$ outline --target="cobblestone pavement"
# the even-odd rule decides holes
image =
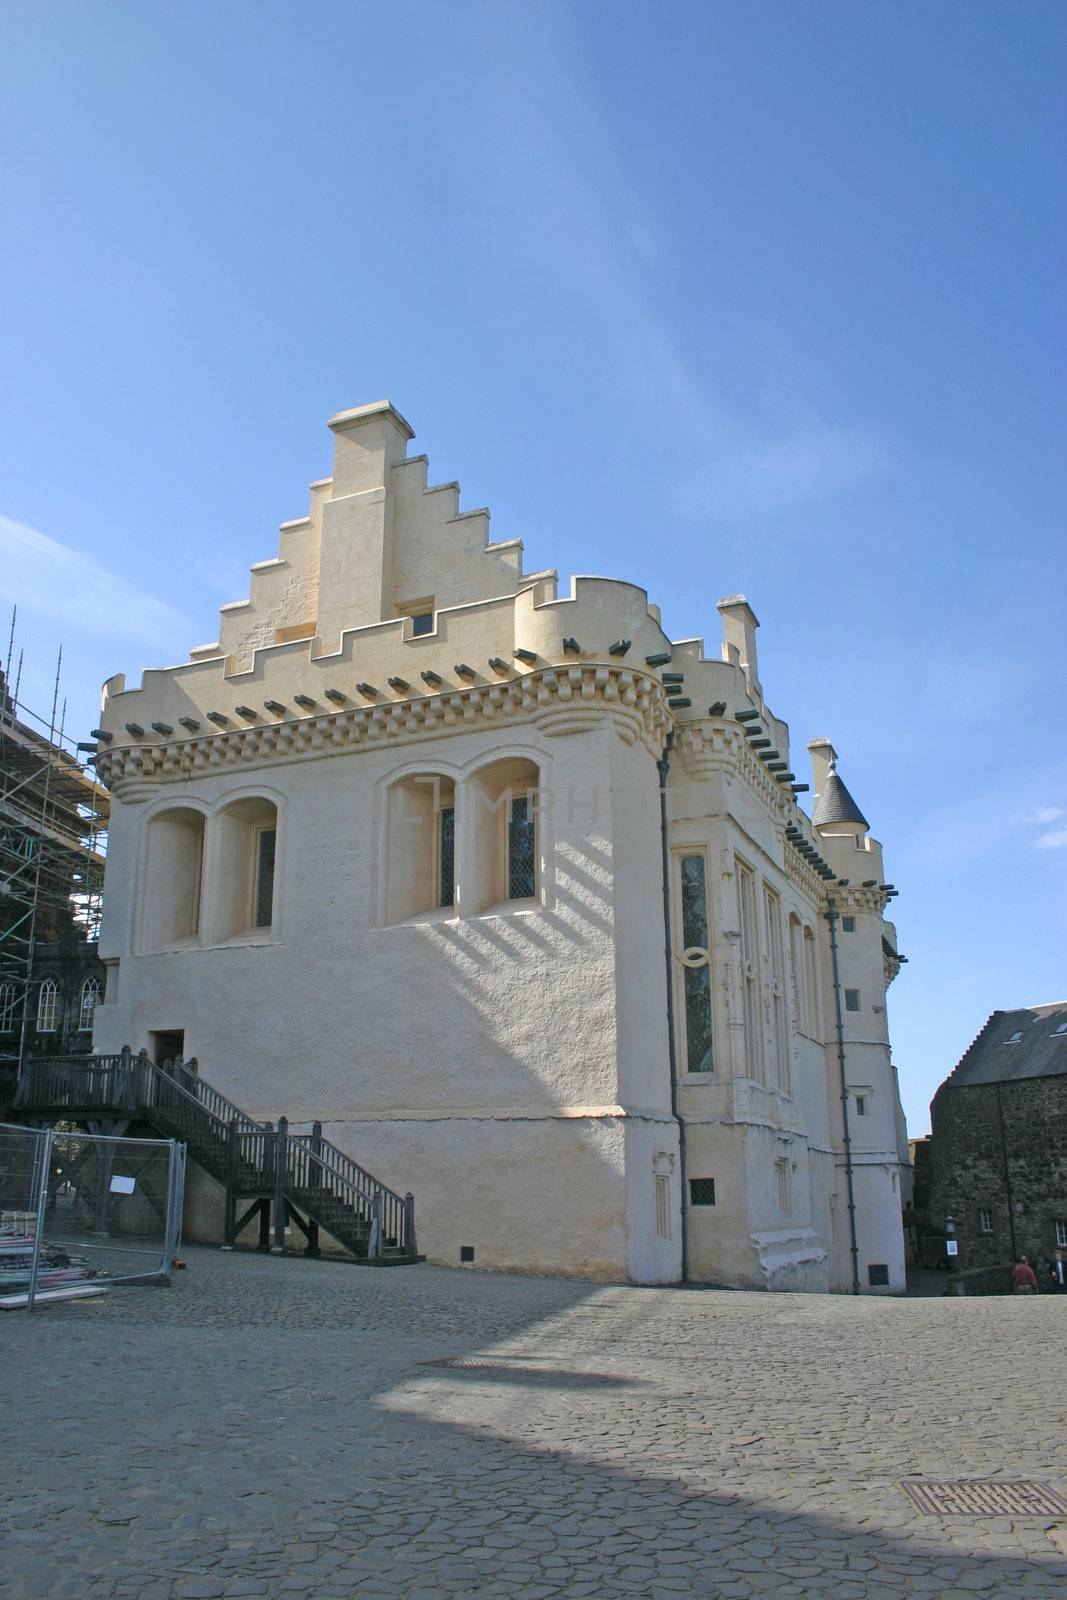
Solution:
[[[1067,1301],[1059,1298],[883,1300],[607,1287],[425,1267],[378,1271],[342,1264],[192,1250],[172,1289],[117,1289],[105,1299],[1,1317],[3,1446],[0,1486],[0,1595],[153,1600],[209,1600],[213,1597],[548,1597],[794,1597],[873,1600],[877,1597],[1060,1597],[1067,1595],[1067,1520],[920,1516],[899,1487],[901,1477],[1039,1477],[1067,1490]],[[443,1357],[500,1361],[498,1369],[425,1365]]]

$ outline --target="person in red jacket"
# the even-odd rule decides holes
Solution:
[[[1029,1294],[1036,1293],[1038,1288],[1036,1276],[1025,1255],[1023,1255],[1016,1266],[1012,1270],[1012,1278],[1013,1290],[1015,1294]]]

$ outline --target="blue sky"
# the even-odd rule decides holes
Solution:
[[[795,751],[818,733],[835,739],[844,776],[883,841],[906,968],[890,994],[895,1054],[912,1131],[925,1131],[929,1097],[992,1010],[1065,997],[1067,753],[1063,724],[1064,158],[1067,9],[1055,2],[718,0],[356,4],[62,4],[8,0],[0,12],[0,206],[0,601],[18,601],[29,694],[44,703],[61,640],[71,728],[84,737],[105,675],[173,662],[216,634],[217,605],[246,595],[248,565],[275,552],[277,523],[305,511],[308,482],[329,470],[329,414],[387,394],[411,420],[438,479],[460,478],[466,506],[491,505],[495,538],[523,536],[528,567],[606,573],[645,583],[674,635],[718,637],[717,597],[744,590],[761,618],[761,673],[771,706],[791,722]]]

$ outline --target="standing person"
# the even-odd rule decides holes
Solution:
[[[1012,1270],[1011,1275],[1014,1294],[1032,1294],[1037,1292],[1038,1286],[1036,1277],[1027,1257],[1023,1255],[1016,1266]]]
[[[1057,1293],[1067,1293],[1067,1263],[1064,1259],[1062,1249],[1056,1249],[1052,1260],[1049,1264],[1049,1273],[1052,1292]]]

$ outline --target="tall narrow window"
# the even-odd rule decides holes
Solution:
[[[736,864],[739,920],[741,933],[740,950],[743,1012],[745,1037],[746,1071],[749,1078],[763,1082],[763,1039],[759,1007],[758,977],[759,952],[754,875],[751,869],[738,860]]]
[[[803,931],[804,943],[804,960],[806,1015],[809,1036],[819,1038],[820,1022],[817,949],[814,931],[806,925]]]
[[[59,986],[54,978],[48,978],[42,981],[39,989],[36,1026],[38,1032],[54,1032],[58,1029],[60,1006]]]
[[[1055,1230],[1056,1244],[1059,1248],[1067,1247],[1067,1220],[1061,1219],[1055,1219]]]
[[[91,1031],[93,1026],[96,1006],[99,1000],[101,987],[99,979],[94,976],[89,976],[84,982],[81,990],[78,1027],[80,1031]]]
[[[860,993],[858,989],[852,988],[847,988],[844,990],[846,1010],[850,1012],[859,1012],[861,1008],[860,1003]]]
[[[531,898],[535,893],[536,871],[535,824],[533,796],[526,794],[511,799],[508,838],[508,899]]]
[[[439,880],[438,904],[442,907],[453,907],[455,898],[455,808],[452,804],[442,806],[439,812],[438,866]]]
[[[0,985],[0,1033],[10,1033],[15,1031],[17,1006],[17,988],[15,983],[10,981]]]
[[[979,1223],[979,1233],[988,1235],[993,1233],[993,1227],[992,1212],[983,1209],[979,1211],[978,1219]]]
[[[803,945],[801,925],[798,917],[794,914],[790,914],[788,924],[790,986],[791,992],[793,1027],[796,1032],[807,1033],[806,1008],[804,1004]]]
[[[773,1030],[777,1083],[780,1090],[787,1093],[790,1089],[789,1041],[786,1028],[784,976],[780,898],[776,892],[764,885],[764,906],[770,968]]]
[[[683,856],[680,861],[681,907],[681,938],[683,949],[684,971],[686,1070],[691,1073],[711,1073],[714,1067],[707,894],[705,861],[703,853]]]
[[[254,901],[254,927],[259,928],[271,927],[273,918],[273,906],[275,863],[276,831],[275,827],[264,827],[257,830],[256,839],[256,867]]]

